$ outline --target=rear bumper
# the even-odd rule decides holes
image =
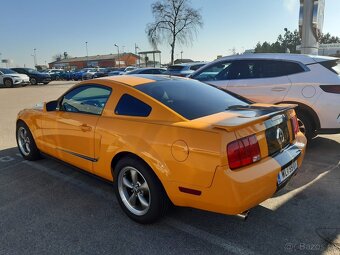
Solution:
[[[340,130],[340,96],[339,94],[335,94],[323,92],[320,96],[317,101],[313,107],[315,109],[318,116],[320,120],[320,128],[317,133],[324,134],[334,134],[335,129],[336,130]]]
[[[236,171],[230,170],[227,166],[217,167],[211,187],[203,190],[200,196],[196,196],[179,192],[178,189],[179,184],[171,184],[170,198],[175,205],[192,207],[209,211],[233,215],[238,214],[258,205],[265,200],[271,197],[274,193],[285,185],[289,181],[290,177],[283,183],[278,186],[277,179],[279,172],[286,166],[297,160],[298,167],[300,167],[304,157],[306,145],[306,139],[300,132],[296,138],[295,143],[291,145],[274,157],[269,157],[249,166]],[[196,187],[189,187],[194,189]]]

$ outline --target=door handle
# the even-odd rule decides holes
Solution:
[[[277,92],[285,91],[287,89],[283,87],[275,87],[270,90]]]
[[[92,127],[87,125],[88,124],[82,124],[80,127],[82,131],[87,132],[91,131],[92,129]]]

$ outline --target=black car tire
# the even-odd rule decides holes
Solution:
[[[155,222],[165,214],[170,204],[170,202],[161,183],[150,167],[146,163],[139,159],[134,157],[123,157],[116,165],[114,169],[114,174],[115,178],[114,185],[114,190],[122,210],[133,220],[142,224],[147,224]],[[130,188],[124,184],[124,178],[128,178],[131,177],[129,185],[133,185],[132,173],[130,176],[128,171],[135,171],[136,169],[137,173],[135,189]],[[147,209],[143,208],[139,195],[146,199],[143,201],[148,203]],[[130,202],[131,197],[134,193],[135,191],[134,207]],[[143,186],[144,182],[147,186]],[[140,187],[144,187],[144,190]]]
[[[46,85],[50,82],[43,82],[44,85]]]
[[[31,79],[30,77],[30,83],[33,85],[37,85],[38,83],[36,78],[32,77]]]
[[[4,86],[8,88],[9,88],[13,87],[13,83],[12,79],[8,78],[7,78],[5,79],[4,80]]]
[[[16,134],[17,145],[20,153],[23,157],[25,159],[30,161],[34,161],[40,159],[41,157],[40,153],[37,147],[33,137],[28,127],[23,121],[19,120],[17,123]],[[21,137],[19,132],[23,132],[24,130],[25,134],[25,145],[23,145],[23,142],[20,137]]]
[[[316,132],[314,124],[309,114],[308,114],[304,111],[297,111],[297,115],[299,127],[301,132],[305,135],[308,140],[310,140],[316,136]]]

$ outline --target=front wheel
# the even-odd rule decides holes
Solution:
[[[30,80],[30,82],[32,85],[36,85],[37,83],[37,82],[36,78],[33,78],[33,76]]]
[[[32,135],[28,127],[24,122],[20,121],[18,121],[16,132],[17,144],[20,152],[24,159],[32,161],[36,160],[40,158],[40,154]]]
[[[4,82],[5,87],[9,88],[13,87],[13,83],[12,79],[5,79]]]
[[[122,209],[130,218],[139,223],[146,224],[154,222],[164,215],[168,207],[169,201],[162,186],[162,185],[153,172],[143,161],[130,157],[126,157],[119,161],[114,170],[115,179],[114,186],[115,193]]]

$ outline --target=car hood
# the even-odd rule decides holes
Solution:
[[[20,77],[22,79],[29,79],[29,78],[26,74],[22,74],[16,73],[14,74],[7,74],[3,75],[4,79],[6,77]]]

